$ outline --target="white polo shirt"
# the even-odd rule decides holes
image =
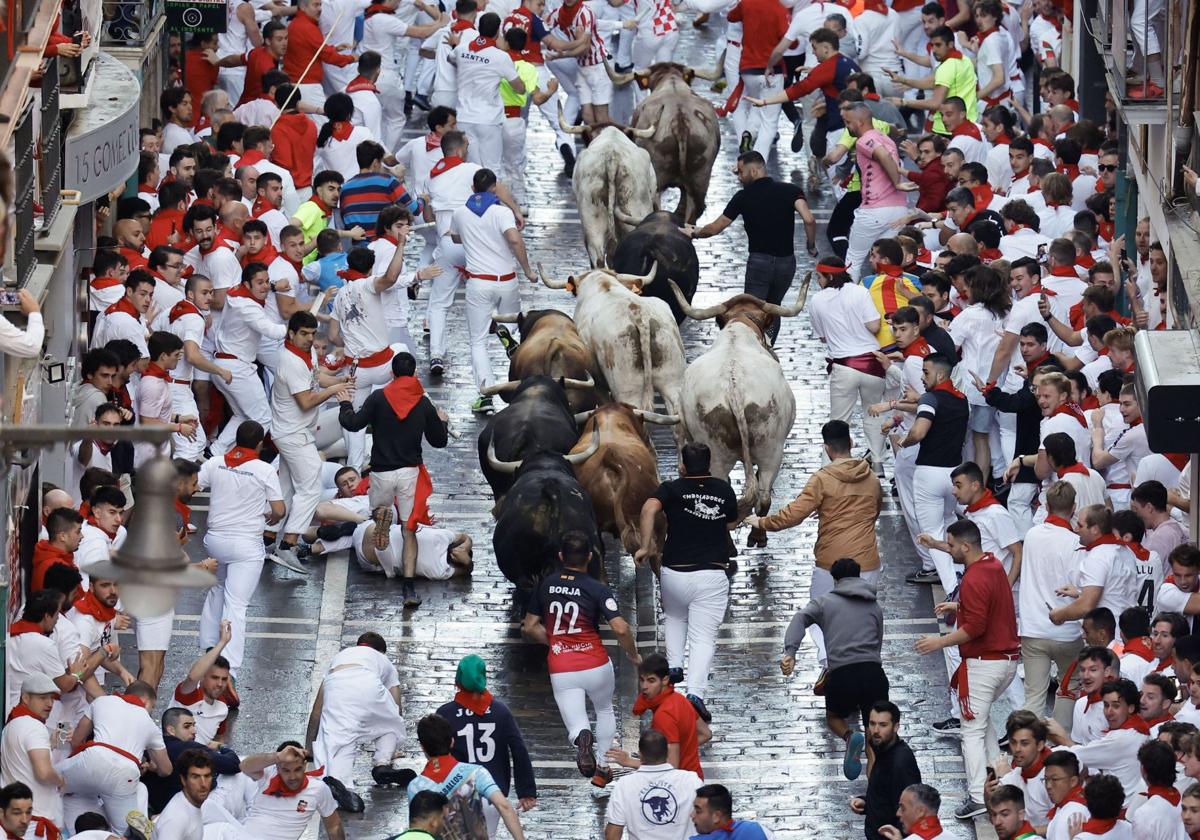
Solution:
[[[503,80],[511,80],[518,77],[515,64],[508,53],[498,48],[494,39],[478,36],[461,40],[453,52],[453,60],[457,69],[458,118],[461,122],[494,125],[500,125],[503,121],[503,104],[499,95],[499,83]]]
[[[272,767],[267,769],[259,783],[259,790],[249,805],[243,828],[245,836],[259,838],[263,840],[298,840],[316,814],[326,818],[336,810],[337,805],[327,785],[319,779],[307,776],[303,789],[291,795],[270,795],[265,792],[277,774],[276,768]]]
[[[1102,544],[1084,550],[1078,573],[1078,585],[1080,589],[1091,586],[1102,587],[1102,593],[1097,607],[1106,607],[1111,610],[1114,616],[1120,616],[1124,610],[1137,604],[1137,579],[1133,554],[1129,548],[1122,544]]]
[[[677,769],[666,763],[653,765],[644,764],[634,772],[620,778],[613,787],[606,816],[607,822],[624,828],[631,840],[685,840],[695,833],[691,813],[696,791],[704,783],[695,772]]]
[[[454,211],[450,228],[451,233],[460,237],[465,254],[468,275],[487,275],[498,277],[517,273],[517,264],[504,235],[506,231],[516,229],[515,216],[509,208],[497,201],[479,215],[469,206],[464,206]]]
[[[829,356],[834,359],[851,357],[879,351],[879,344],[873,332],[867,329],[866,324],[881,318],[873,302],[869,291],[859,283],[847,282],[840,288],[826,287],[812,294],[809,300],[808,309],[813,331],[826,342]]]
[[[189,259],[189,264],[195,264],[197,271],[212,281],[214,290],[228,290],[238,285],[241,281],[242,268],[233,249],[222,243],[217,243],[214,248],[206,253],[201,251],[199,245],[193,246],[184,257]]]
[[[195,741],[199,744],[209,744],[222,734],[229,710],[227,704],[221,700],[210,701],[203,691],[199,683],[189,683],[184,679],[175,688],[169,708],[186,708],[191,712],[195,720]]]
[[[234,466],[229,465],[225,457],[219,456],[207,460],[201,468],[198,477],[201,489],[211,489],[208,528],[211,533],[246,539],[260,539],[265,525],[264,514],[272,501],[283,501],[277,469],[261,459],[253,459]]]
[[[474,175],[481,167],[473,163],[465,162],[453,163],[435,173],[442,161],[435,162],[428,175],[427,186],[430,201],[435,213],[438,236],[445,236],[449,233],[452,217],[455,211],[463,206],[474,190],[472,184]]]
[[[154,821],[154,836],[166,840],[204,840],[204,822],[200,809],[189,801],[183,791],[174,795]]]
[[[29,786],[33,794],[33,814],[61,824],[63,819],[61,795],[57,787],[39,782],[34,774],[29,752],[35,750],[45,750],[49,762],[51,749],[50,732],[45,723],[32,716],[21,716],[5,724],[0,742],[0,785],[22,782]]]
[[[321,407],[320,403],[307,410],[301,408],[294,395],[315,391],[318,387],[315,366],[315,352],[310,349],[308,355],[309,363],[290,348],[284,347],[280,354],[270,396],[272,416],[272,434],[277,437],[298,433],[307,433],[310,438]]]
[[[5,712],[6,716],[20,700],[21,686],[26,678],[35,674],[42,674],[52,679],[62,676],[66,673],[66,663],[63,659],[58,646],[52,637],[36,632],[26,632],[9,638],[7,642],[5,663],[6,669],[6,697]]]
[[[333,302],[333,315],[340,325],[346,355],[353,358],[362,358],[379,352],[389,346],[389,328],[383,296],[375,287],[376,276],[347,281],[337,292]]]

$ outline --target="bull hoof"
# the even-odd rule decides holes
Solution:
[[[758,528],[752,528],[748,535],[746,544],[748,548],[765,548],[767,545],[767,535],[765,530]]]

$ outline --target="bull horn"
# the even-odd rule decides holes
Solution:
[[[644,275],[629,274],[623,273],[615,273],[615,276],[618,281],[623,283],[634,283],[640,288],[654,279],[657,271],[657,259],[652,264],[648,273]]]
[[[635,227],[639,224],[641,220],[634,217],[619,208],[614,208],[614,214],[618,221],[631,227]]]
[[[563,456],[573,466],[581,464],[597,452],[599,448],[599,430],[594,428],[591,444],[584,451]]]
[[[634,409],[634,414],[640,418],[645,422],[661,425],[678,425],[681,421],[681,417],[677,414],[664,414],[638,409]]]
[[[632,127],[625,129],[634,137],[640,139],[647,139],[651,137],[655,134],[657,126],[656,125],[652,125],[646,128],[632,128]]]
[[[587,380],[568,378],[565,377],[561,379],[561,384],[564,389],[568,388],[579,389],[590,389],[595,387],[595,382],[590,372],[586,372]]]
[[[510,474],[515,473],[522,465],[523,461],[501,461],[496,456],[494,442],[490,440],[486,454],[488,462],[491,468],[501,473]]]
[[[689,317],[698,321],[716,317],[724,314],[727,308],[726,304],[722,303],[701,309],[696,308],[692,306],[674,280],[667,280],[683,312]]]
[[[811,271],[806,276],[803,282],[795,303],[790,308],[769,303],[763,303],[763,309],[767,314],[782,318],[793,317],[799,314],[803,307],[806,300],[807,293],[811,279]]]
[[[618,86],[626,84],[633,80],[635,74],[631,72],[623,73],[616,72],[612,67],[609,61],[605,58],[604,65],[607,73],[613,84]]]
[[[578,425],[584,425],[595,413],[595,408],[574,414],[574,422]]]
[[[515,390],[521,384],[518,382],[508,381],[484,387],[479,393],[488,396],[505,394]]]
[[[558,106],[558,120],[560,128],[567,134],[576,135],[583,135],[585,131],[585,126],[570,126],[565,123],[561,100]]]
[[[520,315],[520,313],[505,313],[493,312],[491,318],[493,322],[500,323],[518,323]]]
[[[568,281],[552,281],[546,274],[542,265],[539,261],[538,267],[539,275],[544,285],[549,288],[559,290],[568,288]]]
[[[710,70],[701,70],[693,67],[689,67],[692,71],[695,78],[697,78],[709,81],[714,81],[720,78],[725,74],[722,66],[719,63],[716,67]]]

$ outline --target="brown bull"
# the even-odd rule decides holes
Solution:
[[[653,128],[653,133],[648,137],[640,136],[634,141],[648,152],[655,169],[659,194],[668,187],[679,187],[682,196],[676,212],[688,223],[695,223],[703,212],[713,166],[720,148],[720,133],[717,115],[711,103],[691,90],[692,78],[715,80],[722,75],[722,70],[702,71],[678,63],[662,62],[636,73],[619,74],[609,69],[613,81],[618,84],[633,80],[642,88],[652,92],[635,108],[632,124],[639,129]]]
[[[565,313],[550,308],[515,314],[493,314],[493,320],[498,323],[516,323],[520,332],[521,341],[509,360],[508,380],[518,382],[532,376],[545,375],[554,379],[593,380],[596,387],[587,389],[573,388],[567,391],[571,412],[579,412],[594,408],[608,398],[602,372],[592,351],[580,336],[572,318]]]
[[[575,465],[576,476],[591,498],[600,531],[618,538],[626,551],[632,554],[640,548],[639,521],[643,504],[657,489],[660,483],[655,452],[649,442],[644,423],[674,425],[680,422],[678,415],[664,415],[632,408],[623,403],[609,403],[577,416],[577,421],[587,417],[579,442],[571,453],[584,451],[594,439],[594,431],[599,430],[601,445],[595,456]],[[665,518],[660,513],[650,548],[651,559],[659,556],[665,535]]]

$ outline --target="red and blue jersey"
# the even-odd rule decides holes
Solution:
[[[587,670],[601,666],[610,661],[598,632],[599,620],[609,621],[619,615],[616,599],[611,590],[584,572],[575,572],[565,569],[545,577],[533,595],[526,612],[541,617],[549,638],[548,668],[551,673]]]

